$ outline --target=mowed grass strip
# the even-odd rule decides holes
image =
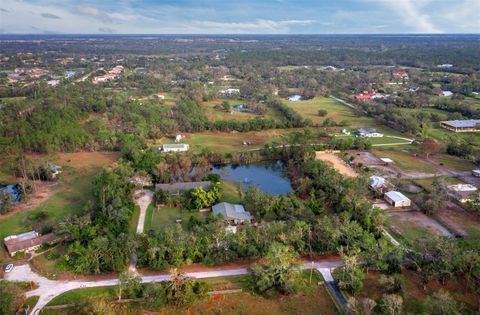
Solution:
[[[397,150],[373,150],[371,152],[379,158],[389,158],[394,161],[394,165],[405,171],[411,171],[427,173],[436,173],[436,169],[431,165],[424,162],[416,158],[409,153],[403,151]]]

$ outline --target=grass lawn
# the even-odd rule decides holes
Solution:
[[[221,290],[241,288],[245,291],[240,293],[209,296],[204,300],[195,302],[191,307],[184,307],[166,306],[161,309],[161,314],[186,314],[190,313],[199,314],[230,314],[234,315],[247,314],[285,314],[313,315],[322,314],[331,315],[336,314],[334,304],[323,285],[317,286],[318,282],[323,280],[317,271],[313,272],[312,282],[308,284],[310,271],[303,271],[299,279],[302,289],[300,294],[284,297],[278,297],[267,298],[250,293],[246,284],[247,277],[243,276],[210,278],[200,280],[207,282],[212,290]],[[115,287],[103,287],[101,288],[86,288],[67,292],[51,301],[47,306],[82,303],[90,298],[105,298],[109,300],[115,300]],[[125,305],[132,314],[142,314],[142,303],[130,303]],[[61,313],[56,310],[45,310],[45,314],[74,314],[74,308],[63,309]]]
[[[312,120],[314,124],[321,125],[326,118],[330,118],[337,122],[344,120],[350,121],[352,128],[374,125],[375,123],[373,119],[365,116],[359,116],[350,108],[328,97],[316,97],[312,99],[301,101],[292,101],[284,100],[283,102],[296,111],[304,117]],[[321,109],[325,110],[329,113],[324,117],[320,117],[317,112]]]
[[[201,213],[197,211],[191,211],[183,209],[177,208],[162,207],[157,209],[153,205],[149,205],[146,215],[144,231],[153,230],[158,230],[167,226],[176,224],[175,220],[178,218],[182,218],[182,224],[186,225],[190,217],[193,216],[203,220],[208,213]]]
[[[439,124],[434,124],[434,126],[429,132],[429,136],[430,136],[438,140],[444,141],[451,137],[465,140],[477,145],[480,146],[480,134],[479,132],[475,133],[457,133],[444,129],[439,126]]]
[[[236,203],[240,203],[240,198],[238,194],[238,188],[235,184],[230,182],[222,181],[220,186],[222,190],[222,198],[219,200],[222,202]]]
[[[135,233],[136,233],[139,218],[140,214],[140,208],[139,206],[135,206],[134,211],[130,220],[129,225],[129,232],[134,234]]]
[[[449,169],[455,171],[470,171],[476,168],[475,164],[467,160],[459,158],[454,156],[443,154],[441,154],[443,155],[431,157],[440,164]]]
[[[270,143],[275,140],[288,133],[300,129],[272,129],[268,130],[242,133],[236,132],[203,132],[194,134],[182,141],[182,142],[190,145],[191,149],[198,151],[200,151],[204,148],[207,148],[217,153],[223,153],[243,151],[262,147],[266,144]],[[251,143],[247,148],[242,145],[245,140]],[[162,142],[158,141],[152,145],[158,146]]]
[[[384,158],[386,157],[391,159],[394,161],[394,165],[405,171],[414,171],[428,173],[435,173],[436,171],[435,167],[422,161],[417,159],[410,154],[404,151],[398,150],[379,150],[377,149],[372,151],[373,154],[380,158]]]
[[[419,186],[428,191],[430,191],[432,187],[433,181],[434,183],[434,178],[426,178],[424,179],[417,179],[413,180],[414,183]],[[442,177],[447,185],[459,184],[463,184],[464,182],[456,178],[452,177],[442,176]]]

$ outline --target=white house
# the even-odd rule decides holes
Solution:
[[[227,89],[218,91],[221,96],[227,97],[231,97],[240,95],[240,89],[233,88],[229,88]]]
[[[450,185],[446,187],[451,191],[451,195],[457,200],[462,203],[464,203],[472,200],[472,194],[478,190],[477,187],[474,186],[470,184],[458,184],[454,185]]]
[[[472,175],[476,177],[480,177],[480,169],[476,169],[478,170],[472,170]]]
[[[385,200],[394,207],[407,207],[411,205],[411,200],[400,192],[396,191],[391,191],[384,194],[384,196]]]
[[[159,147],[159,151],[164,152],[185,152],[189,150],[189,145],[187,144],[183,144],[177,143],[175,144],[164,144],[160,149]]]
[[[360,128],[356,130],[357,135],[361,137],[367,137],[378,138],[383,137],[383,134],[376,131],[376,129],[372,128]]]

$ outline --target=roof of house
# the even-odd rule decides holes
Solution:
[[[480,125],[480,119],[471,119],[467,120],[458,120],[446,121],[442,121],[441,123],[457,128],[472,128],[477,126]]]
[[[372,128],[358,128],[356,131],[359,133],[365,133],[369,134],[370,133],[375,133],[377,132],[376,129]]]
[[[391,163],[395,162],[391,159],[386,157],[385,158],[381,158],[379,159],[386,163]]]
[[[386,193],[385,192],[385,197],[386,196],[390,199],[395,202],[408,201],[410,201],[411,200],[400,192],[396,191],[391,191]]]
[[[55,236],[52,232],[41,236],[37,236],[33,238],[23,239],[25,238],[13,238],[5,241],[5,245],[9,253],[14,253],[14,252],[27,250],[33,247],[42,245],[42,244],[51,242],[55,240]]]
[[[187,144],[181,144],[178,143],[174,144],[164,144],[162,147],[165,149],[180,149],[190,146]]]
[[[200,181],[198,182],[183,182],[167,184],[158,184],[155,186],[156,190],[163,190],[168,192],[173,193],[180,191],[187,191],[193,189],[197,187],[201,187],[205,190],[209,190],[210,188],[211,183],[208,181]]]
[[[249,212],[245,211],[244,207],[242,205],[236,204],[232,204],[224,202],[223,202],[213,206],[212,209],[215,217],[216,217],[220,214],[222,214],[224,218],[228,219],[247,220],[251,220],[252,216]]]

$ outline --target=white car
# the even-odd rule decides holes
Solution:
[[[14,266],[13,264],[7,264],[4,269],[5,274],[6,273],[9,273],[13,270]]]

